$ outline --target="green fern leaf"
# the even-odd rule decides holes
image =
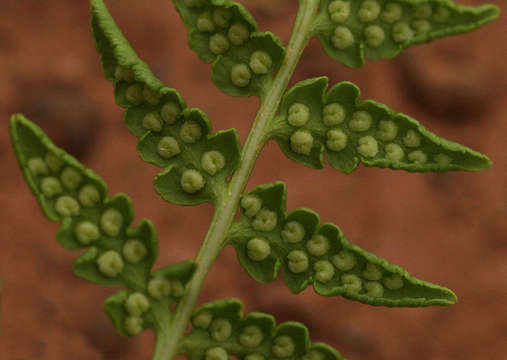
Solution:
[[[212,78],[219,89],[232,96],[247,96],[256,95],[262,98],[272,81],[272,74],[281,64],[285,55],[285,50],[280,40],[271,32],[257,32],[257,24],[255,20],[245,8],[237,2],[226,0],[197,1],[187,0],[173,0],[176,8],[189,32],[189,45],[199,56],[204,63],[212,63]]]
[[[395,307],[409,307],[454,304],[457,300],[455,294],[449,289],[417,279],[401,268],[388,262],[349,243],[342,232],[336,225],[329,223],[321,224],[319,216],[313,210],[302,208],[296,209],[287,214],[285,210],[286,189],[284,183],[277,182],[257,187],[244,196],[241,202],[242,212],[240,218],[232,227],[228,237],[229,241],[235,248],[240,263],[254,279],[260,282],[270,282],[276,279],[280,265],[284,269],[283,276],[286,284],[292,292],[299,293],[309,285],[313,285],[315,291],[319,294],[327,296],[341,295],[349,299],[368,304]]]
[[[168,309],[170,304],[178,300],[183,294],[183,290],[195,269],[195,262],[188,261],[151,272],[158,254],[158,242],[155,227],[148,219],[142,219],[136,228],[130,227],[134,217],[133,207],[129,198],[122,193],[107,198],[107,185],[91,170],[86,168],[74,158],[53,144],[38,126],[26,119],[23,115],[18,114],[11,117],[11,132],[12,142],[21,168],[26,180],[37,199],[44,213],[50,220],[63,222],[57,231],[57,240],[67,250],[78,250],[89,248],[73,263],[73,270],[76,275],[94,283],[105,286],[125,286],[129,290],[118,293],[106,301],[106,309],[119,333],[127,335],[135,335],[146,328],[161,329],[168,321]],[[145,310],[138,312],[139,306]]]
[[[308,330],[303,324],[296,322],[285,322],[276,327],[274,318],[268,314],[253,312],[243,316],[241,312],[242,306],[240,300],[230,299],[225,299],[204,305],[195,311],[192,320],[193,329],[182,341],[181,345],[182,353],[186,354],[190,360],[229,360],[229,355],[248,360],[289,359],[330,360],[345,360],[338,351],[323,343],[310,343]]]
[[[342,82],[335,85],[325,94],[328,83],[327,77],[308,79],[296,84],[284,97],[279,115],[273,122],[270,136],[276,140],[285,154],[295,161],[312,168],[322,168],[324,164],[324,153],[331,167],[350,174],[362,162],[365,166],[407,170],[411,172],[464,170],[471,171],[479,171],[491,167],[491,161],[484,155],[459,144],[442,139],[426,129],[414,119],[404,114],[396,113],[385,105],[371,100],[361,101],[359,88],[350,82]]]
[[[105,75],[114,85],[116,102],[127,109],[125,113],[125,122],[130,131],[139,138],[138,149],[141,158],[145,161],[166,169],[156,177],[155,182],[157,190],[165,200],[182,205],[193,205],[205,202],[212,202],[217,198],[218,184],[222,185],[235,168],[239,160],[239,141],[235,128],[211,134],[211,124],[206,114],[200,109],[188,108],[180,94],[176,90],[168,88],[154,76],[147,65],[139,59],[115,23],[102,0],[92,0],[92,28],[97,49],[101,55]]]
[[[403,50],[413,45],[431,41],[438,38],[471,31],[495,19],[499,13],[498,7],[491,5],[484,5],[475,7],[458,5],[449,0],[367,0],[361,1],[339,0],[322,0],[321,11],[314,24],[315,34],[320,40],[325,52],[332,58],[341,62],[347,66],[356,68],[364,65],[365,57],[375,60],[386,58],[393,58],[400,54]]]

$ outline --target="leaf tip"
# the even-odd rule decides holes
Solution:
[[[438,302],[438,306],[439,305],[447,306],[456,304],[458,302],[458,298],[456,294],[451,290],[447,288],[443,287],[441,290],[441,297],[435,300],[439,301]]]
[[[478,7],[478,11],[480,18],[483,22],[488,22],[494,20],[499,17],[499,16],[501,12],[499,7],[495,4],[486,4]]]
[[[10,118],[10,129],[12,134],[13,134],[17,133],[18,127],[19,125],[23,125],[25,123],[29,121],[27,119],[23,114],[19,113],[14,113],[16,114],[12,114]]]
[[[470,157],[466,163],[465,161],[466,170],[471,171],[481,171],[490,169],[493,165],[493,162],[485,155],[481,153],[476,153],[478,154],[472,154],[477,156],[475,156]]]
[[[493,166],[493,162],[485,155],[484,154],[480,165],[481,166],[480,170],[485,170],[489,169]]]

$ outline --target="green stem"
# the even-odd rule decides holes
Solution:
[[[197,268],[192,280],[188,284],[175,312],[170,327],[165,331],[159,332],[154,354],[152,360],[173,360],[180,350],[178,346],[183,336],[190,319],[204,280],[213,263],[225,244],[225,237],[233,221],[241,197],[257,158],[265,142],[265,135],[270,122],[275,115],[285,91],[303,51],[311,37],[312,23],[317,13],[320,0],[300,0],[300,5],[288,46],[286,56],[282,65],[262,102],[242,151],[239,167],[233,175],[228,187],[222,192],[222,196],[218,199],[211,224],[203,244],[196,258]]]

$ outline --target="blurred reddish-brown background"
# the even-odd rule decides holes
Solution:
[[[482,173],[413,174],[361,167],[349,177],[327,168],[320,171],[307,169],[286,159],[275,143],[266,145],[248,187],[281,179],[288,184],[288,209],[306,205],[319,212],[323,220],[336,222],[344,231],[350,241],[401,266],[418,277],[453,288],[460,298],[459,304],[448,308],[394,309],[367,306],[340,298],[319,297],[309,288],[300,295],[291,295],[280,280],[268,285],[257,284],[240,269],[234,252],[229,247],[221,254],[204,287],[199,303],[227,297],[240,297],[245,303],[245,311],[264,311],[274,314],[278,321],[297,320],[308,325],[313,340],[329,342],[351,360],[505,359],[507,355],[507,183],[506,179],[507,91],[506,15],[476,32],[412,48],[394,60],[369,62],[360,70],[347,69],[326,57],[316,41],[311,41],[292,82],[315,76],[328,75],[331,83],[351,79],[362,88],[363,98],[373,98],[418,119],[433,132],[486,153],[496,163],[494,168]],[[116,290],[102,288],[73,277],[71,266],[76,255],[61,249],[54,239],[58,225],[45,219],[23,180],[12,151],[8,133],[8,118],[12,112],[22,112],[38,123],[59,144],[103,177],[110,186],[110,193],[125,192],[132,196],[138,220],[146,216],[155,222],[160,236],[160,254],[157,267],[194,257],[212,215],[210,205],[182,208],[165,203],[153,192],[152,178],[159,170],[141,161],[136,154],[136,140],[122,124],[122,110],[113,104],[112,85],[104,80],[89,30],[88,1],[1,0],[0,13],[0,152],[2,167],[0,174],[0,277],[3,281],[0,359],[149,359],[153,339],[149,332],[130,340],[117,336],[102,310],[103,299]],[[210,81],[209,70],[186,45],[186,33],[169,0],[136,1],[109,1],[114,16],[135,48],[164,82],[180,90],[189,105],[202,108],[211,117],[215,130],[236,127],[244,140],[259,101],[254,98],[233,99],[219,92]],[[261,30],[271,29],[286,43],[296,9],[296,0],[243,0],[259,21]]]

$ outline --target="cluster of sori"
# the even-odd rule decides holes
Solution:
[[[52,143],[42,130],[21,115],[14,115],[11,124],[11,132],[14,146],[26,179],[32,190],[36,194],[44,212],[51,220],[62,222],[57,234],[57,239],[64,248],[71,250],[90,249],[75,261],[73,269],[78,276],[102,285],[125,285],[129,290],[120,293],[126,294],[119,303],[120,311],[112,312],[112,319],[123,334],[134,335],[151,325],[144,321],[153,302],[167,303],[176,300],[183,295],[184,285],[194,268],[193,263],[173,265],[163,269],[151,272],[157,253],[157,237],[153,225],[146,219],[141,220],[137,228],[129,228],[134,215],[131,202],[127,196],[120,194],[107,198],[107,188],[102,179]]]
[[[198,16],[196,23],[196,27],[200,32],[209,34],[209,50],[216,55],[223,55],[229,50],[231,46],[240,46],[250,39],[250,34],[249,26],[241,21],[230,24],[233,17],[232,10],[224,7],[214,7],[211,11],[207,9]],[[252,54],[250,63],[252,64],[251,68],[254,72],[262,74],[267,72],[272,63],[271,57],[263,52],[258,52],[264,57]],[[238,82],[238,86],[246,86],[249,81],[250,75],[244,79],[244,83]],[[245,71],[245,74],[249,74],[248,66]]]
[[[204,62],[209,63],[218,60],[213,69],[213,80],[226,92],[236,95],[250,95],[254,93],[258,93],[258,89],[250,91],[238,92],[230,89],[230,85],[241,89],[251,86],[256,78],[261,79],[278,67],[283,57],[284,52],[283,45],[271,32],[258,33],[256,21],[243,6],[233,1],[196,1],[176,0],[175,4],[186,26],[189,30],[189,44],[198,54]],[[257,84],[253,86],[261,86]]]
[[[134,287],[120,291],[108,298],[105,303],[105,310],[113,322],[116,329],[122,334],[129,336],[134,336],[146,329],[158,329],[167,325],[169,321],[169,315],[167,310],[170,304],[174,302],[178,302],[184,293],[184,288],[195,268],[193,262],[189,261],[169,266],[152,272],[147,276],[143,277],[142,282]],[[135,276],[130,274],[126,276]]]
[[[258,186],[241,199],[242,215],[231,231],[230,241],[236,248],[240,262],[255,279],[262,282],[271,281],[276,278],[279,264],[284,268],[284,280],[293,292],[299,292],[312,283],[317,293],[325,295],[340,295],[356,300],[374,305],[401,306],[422,306],[431,304],[453,302],[454,296],[448,289],[426,283],[414,278],[405,271],[349,243],[339,228],[332,223],[321,224],[319,216],[311,210],[303,208],[296,209],[289,213],[285,214],[285,189],[282,183]]]
[[[351,67],[361,67],[364,63],[365,55],[374,60],[385,58],[392,58],[411,45],[432,40],[436,38],[461,33],[472,30],[492,20],[499,14],[495,6],[487,5],[473,7],[469,6],[458,5],[449,0],[363,0],[359,1],[343,0],[324,0],[320,15],[317,21],[315,34],[319,37],[327,54],[333,58]]]
[[[401,3],[387,1],[383,5],[381,1],[369,0],[362,1],[356,8],[352,1],[336,0],[330,2],[327,8],[330,20],[337,25],[330,41],[337,49],[344,49],[352,45],[357,41],[347,24],[349,20],[362,22],[362,39],[369,47],[378,47],[385,41],[387,32],[395,43],[403,43],[411,40],[415,37],[425,35],[431,31],[434,23],[443,23],[448,20],[450,13],[449,9],[437,2],[418,5],[409,2]]]
[[[343,150],[347,147],[349,138],[351,133],[358,134],[357,139],[356,150],[362,157],[373,158],[379,155],[379,149],[384,148],[383,157],[392,162],[408,162],[424,164],[428,161],[428,155],[419,148],[422,144],[423,137],[418,133],[417,128],[409,129],[400,134],[398,123],[391,119],[375,119],[369,111],[353,109],[351,113],[347,114],[343,105],[338,102],[333,102],[323,106],[320,114],[323,124],[327,127],[325,144],[328,150],[337,152]],[[291,149],[298,154],[309,155],[313,146],[313,137],[310,131],[302,128],[294,131],[290,138]],[[310,120],[310,108],[303,103],[294,103],[289,108],[287,121],[292,127],[301,128]],[[434,162],[447,166],[452,160],[449,156],[442,153],[434,154]],[[372,129],[375,134],[359,136]]]
[[[177,189],[167,189],[170,194],[161,194],[166,200],[186,204],[207,201],[213,198],[213,186],[206,186],[211,182],[222,181],[232,170],[239,155],[239,143],[236,133],[233,129],[210,135],[211,125],[205,113],[198,109],[188,108],[178,91],[167,87],[153,75],[147,65],[139,59],[117,27],[103,2],[97,0],[92,3],[92,27],[97,48],[101,54],[106,77],[113,82],[116,102],[121,106],[127,109],[125,113],[125,122],[130,131],[139,138],[138,150],[141,157],[146,161],[168,169],[158,176],[159,183],[165,181],[178,182]],[[176,194],[178,189],[184,194]],[[201,3],[190,3],[197,6]]]
[[[344,358],[337,351],[322,343],[310,343],[307,330],[302,324],[294,322],[281,323],[277,328],[272,316],[262,313],[250,313],[241,317],[241,304],[236,300],[227,299],[205,305],[195,311],[192,320],[193,329],[186,340],[190,344],[199,344],[188,351],[192,359],[215,360],[228,360],[230,354],[245,360],[256,360],[283,359],[287,358],[296,359],[302,358],[310,360],[339,360]]]
[[[325,150],[331,166],[348,173],[356,167],[360,160],[368,166],[377,166],[414,171],[438,171],[462,169],[470,170],[489,167],[490,163],[485,156],[458,144],[447,141],[429,132],[415,120],[404,114],[396,113],[384,105],[371,100],[361,101],[359,89],[353,83],[343,82],[332,87],[328,93],[324,94],[327,84],[327,78],[315,78],[298,83],[289,91],[284,99],[277,126],[272,135],[280,144],[285,153],[296,160],[304,163],[314,159],[313,167],[322,167],[323,159],[322,155]]]
[[[52,214],[57,214],[59,219],[72,218],[72,232],[77,243],[83,246],[97,245],[101,242],[107,242],[108,238],[118,237],[124,231],[125,223],[124,215],[116,208],[105,205],[103,195],[94,183],[92,183],[83,169],[67,164],[59,157],[52,152],[29,158],[27,162],[27,167],[30,177],[44,198],[45,210]],[[124,243],[121,252],[112,249],[101,252],[96,259],[97,268],[104,276],[115,278],[123,271],[125,260],[133,264],[140,262],[147,254],[146,246],[138,239],[130,238]]]
[[[115,73],[122,75],[116,77],[117,82],[126,82],[131,78],[133,83],[126,86],[119,85],[119,88],[125,88],[125,98],[133,107],[129,107],[126,116],[127,122],[130,127],[140,128],[144,130],[134,132],[140,134],[147,131],[152,133],[140,142],[151,142],[156,141],[151,157],[159,157],[158,162],[165,165],[167,160],[175,158],[186,151],[190,151],[190,147],[198,142],[205,140],[209,127],[204,115],[196,109],[183,111],[179,102],[173,99],[163,100],[164,96],[150,89],[145,85],[135,82],[134,76],[125,78],[124,74],[133,74],[132,70],[118,66]],[[226,160],[223,154],[217,150],[209,150],[203,152],[200,158],[198,169],[192,168],[183,170],[180,181],[181,189],[190,194],[195,193],[203,189],[205,185],[205,178],[200,170],[204,170],[209,176],[213,176],[225,167]],[[173,92],[169,92],[169,97],[174,97]]]
[[[113,296],[112,300],[106,301],[106,310],[115,321],[114,313],[118,314],[121,319],[117,325],[121,333],[132,336],[138,334],[148,327],[152,327],[152,323],[157,322],[157,320],[152,318],[153,315],[149,313],[151,306],[154,301],[165,303],[168,301],[176,301],[184,294],[184,286],[182,282],[179,278],[171,278],[161,275],[153,275],[147,283],[147,288],[143,291],[121,292],[118,301]],[[113,311],[115,306],[118,311]]]

